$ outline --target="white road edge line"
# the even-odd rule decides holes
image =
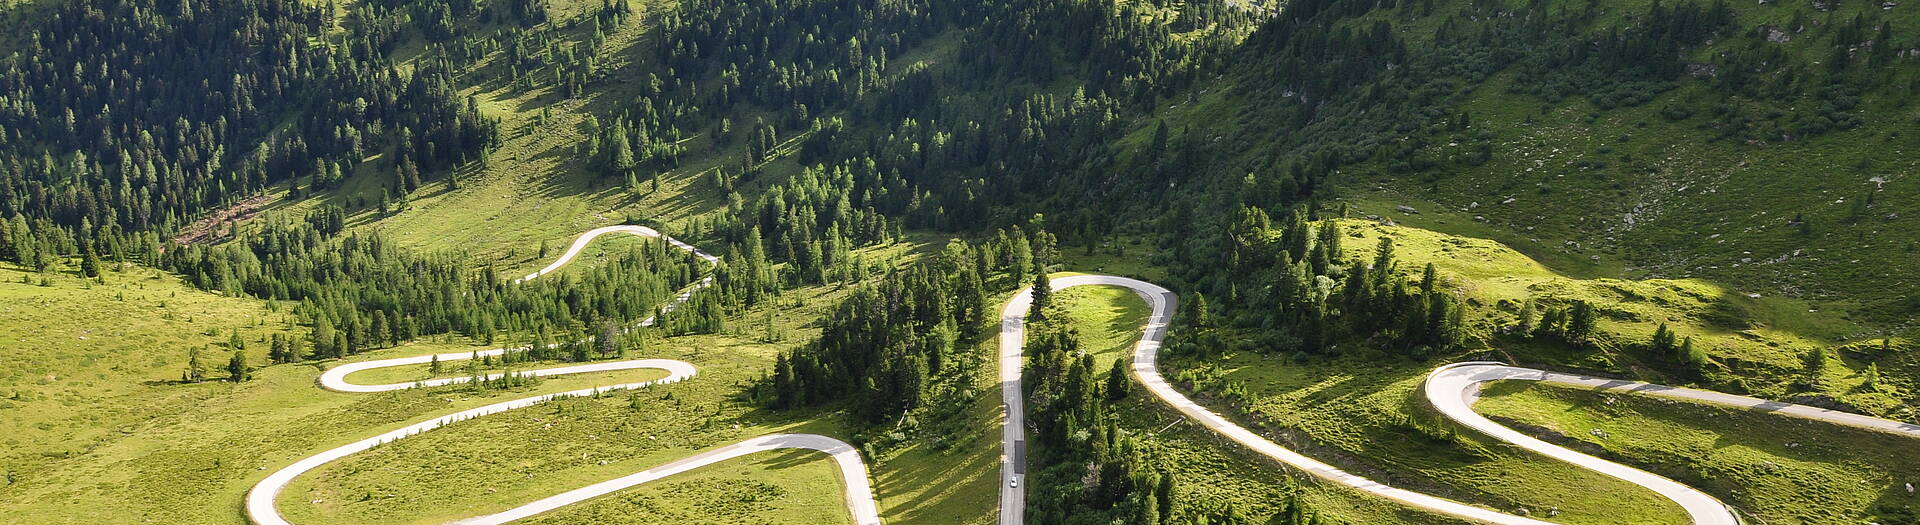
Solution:
[[[762,451],[782,449],[806,449],[828,453],[840,469],[847,505],[857,525],[881,525],[868,471],[857,449],[841,440],[816,434],[775,434],[756,437],[708,451],[641,472],[551,496],[503,512],[455,521],[461,525],[498,524],[514,521],[714,463]],[[542,376],[634,369],[666,369],[668,377],[652,381],[602,386],[500,402],[439,417],[331,449],[300,460],[269,475],[249,490],[245,504],[248,519],[259,525],[291,525],[277,509],[278,496],[296,478],[323,465],[376,446],[462,421],[569,397],[580,397],[676,382],[696,376],[698,370],[687,362],[665,359],[638,359],[535,370],[525,373]],[[437,354],[353,363],[329,369],[317,379],[321,387],[334,391],[360,393],[390,391],[422,386],[436,386],[469,382],[471,376],[377,385],[362,385],[345,381],[354,372],[378,368],[470,359],[482,356],[498,356],[511,349],[502,348],[476,352]],[[523,282],[556,271],[577,256],[594,238],[611,233],[624,233],[661,239],[716,266],[720,259],[645,226],[618,225],[594,229],[581,235],[557,261],[514,282]],[[710,276],[687,288],[663,309],[669,311],[689,300],[693,292],[713,284]],[[656,320],[649,316],[639,324],[650,325]],[[485,376],[489,380],[503,375],[496,373]]]

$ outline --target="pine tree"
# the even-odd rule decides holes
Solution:
[[[1123,358],[1117,358],[1111,367],[1106,381],[1105,390],[1107,401],[1118,401],[1130,395],[1131,385],[1128,375],[1127,365],[1128,361]]]
[[[317,316],[311,336],[314,346],[315,355],[323,358],[330,357],[340,357],[344,355],[345,349],[335,347],[339,335],[328,315],[322,314]]]
[[[1827,354],[1820,348],[1810,348],[1803,357],[1807,379],[1807,385],[1817,391],[1823,387],[1822,375],[1829,359]]]
[[[1683,362],[1696,367],[1704,367],[1708,362],[1708,358],[1705,353],[1695,347],[1692,337],[1688,336],[1682,340],[1679,346],[1678,352]]]
[[[84,277],[92,278],[96,278],[100,277],[100,267],[97,255],[92,247],[86,243],[83,243],[81,271]]]
[[[624,174],[632,173],[637,164],[628,134],[624,119],[615,119],[614,127],[609,131],[606,143],[609,156],[608,167],[617,173]]]
[[[1213,322],[1208,304],[1203,294],[1196,293],[1195,298],[1190,307],[1188,320],[1191,325],[1197,328],[1207,328],[1212,326]]]
[[[598,323],[595,339],[595,349],[601,358],[609,358],[618,353],[621,347],[621,332],[618,325],[609,320],[604,320]]]
[[[1518,318],[1515,328],[1515,332],[1524,336],[1531,336],[1536,328],[1537,314],[1535,301],[1529,296],[1524,302],[1518,314]]]
[[[1585,301],[1575,301],[1567,317],[1566,336],[1570,342],[1579,343],[1585,342],[1595,328],[1596,321],[1593,306]]]
[[[1008,237],[1010,248],[1008,249],[1009,263],[1008,274],[1015,276],[1016,281],[1030,271],[1034,258],[1032,247],[1024,233],[1017,226],[1012,228]]]
[[[1052,303],[1053,292],[1048,275],[1043,269],[1036,270],[1031,294],[1032,298],[1028,319],[1032,322],[1043,322],[1047,320],[1047,309]]]
[[[1306,510],[1299,500],[1298,491],[1290,492],[1281,510],[1268,523],[1275,525],[1307,525]]]
[[[1169,138],[1169,133],[1168,128],[1164,120],[1158,120],[1148,151],[1148,158],[1157,165],[1163,159],[1168,146]]]
[[[235,350],[232,354],[227,366],[227,370],[229,374],[229,380],[236,382],[240,382],[245,381],[250,378],[250,373],[243,350]]]
[[[1155,503],[1160,509],[1159,516],[1162,524],[1167,523],[1171,520],[1174,488],[1174,483],[1172,474],[1162,471],[1159,476],[1159,480],[1153,489],[1153,498]]]
[[[1376,247],[1376,253],[1368,277],[1368,284],[1372,290],[1379,290],[1385,287],[1389,276],[1393,275],[1395,263],[1394,258],[1394,245],[1391,237],[1381,237]]]
[[[1659,324],[1651,339],[1650,347],[1654,355],[1658,356],[1667,357],[1675,350],[1675,337],[1674,333],[1670,331],[1667,324],[1663,322]]]

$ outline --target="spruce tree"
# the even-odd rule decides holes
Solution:
[[[1535,330],[1537,318],[1536,305],[1535,301],[1529,296],[1524,302],[1518,313],[1518,318],[1515,327],[1515,332],[1524,336],[1530,337]]]
[[[100,267],[97,255],[91,246],[84,246],[82,252],[82,261],[81,268],[83,277],[94,278],[100,277]]]
[[[1033,261],[1033,255],[1032,247],[1023,231],[1016,226],[1009,233],[1008,237],[1009,246],[1008,250],[1009,264],[1008,273],[1014,276],[1016,281],[1030,271]]]
[[[1048,275],[1043,268],[1035,272],[1032,290],[1032,299],[1028,317],[1030,322],[1043,322],[1047,320],[1047,309],[1052,303],[1053,292]]]
[[[1682,340],[1679,346],[1678,353],[1683,361],[1688,364],[1697,367],[1704,367],[1708,362],[1708,358],[1704,352],[1696,348],[1692,338],[1689,336]]]
[[[323,358],[328,357],[338,357],[344,352],[344,348],[334,348],[338,333],[329,317],[325,313],[317,316],[311,337],[313,342],[315,355]]]
[[[1596,322],[1594,309],[1587,301],[1575,301],[1567,317],[1566,337],[1570,342],[1579,343],[1585,342],[1593,332]]]
[[[250,374],[244,352],[236,349],[232,354],[227,366],[230,381],[237,382],[245,381],[250,378]]]
[[[1805,367],[1804,372],[1807,377],[1807,386],[1817,391],[1823,387],[1822,375],[1829,359],[1826,353],[1820,348],[1810,348],[1803,357]]]
[[[1110,401],[1117,401],[1129,396],[1131,384],[1127,372],[1128,360],[1118,357],[1110,368],[1105,387],[1106,398]]]
[[[1668,358],[1675,349],[1675,335],[1669,329],[1667,324],[1664,322],[1658,325],[1650,343],[1650,347],[1654,355]]]
[[[1209,328],[1213,323],[1208,304],[1203,294],[1196,293],[1194,300],[1189,308],[1188,322],[1193,326],[1197,328]]]
[[[1173,474],[1164,471],[1160,473],[1158,482],[1153,489],[1153,500],[1160,510],[1161,523],[1166,523],[1171,519],[1174,487]]]

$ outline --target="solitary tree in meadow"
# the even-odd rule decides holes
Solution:
[[[227,366],[227,370],[229,374],[229,380],[236,382],[247,381],[250,377],[250,371],[243,351],[235,350],[232,354]]]

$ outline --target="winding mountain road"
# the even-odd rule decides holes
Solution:
[[[531,280],[556,271],[568,264],[596,239],[604,235],[620,233],[644,237],[663,239],[674,247],[690,253],[712,264],[719,264],[719,258],[682,241],[664,235],[650,227],[634,225],[613,225],[590,230],[580,235],[568,248],[565,252],[547,266],[518,279],[515,283]],[[702,285],[690,288],[689,292],[710,284],[711,277],[702,280]]]
[[[1724,406],[1830,423],[1859,429],[1920,438],[1920,424],[1896,421],[1822,408],[1711,391],[1608,378],[1553,372],[1510,366],[1494,362],[1463,362],[1439,367],[1427,377],[1425,388],[1427,397],[1442,411],[1457,410],[1460,405],[1470,406],[1478,396],[1479,385],[1490,381],[1507,380],[1539,381],[1605,392],[1627,393]]]
[[[1536,452],[1648,488],[1680,504],[1696,524],[1735,525],[1742,522],[1734,511],[1710,495],[1663,477],[1551,444],[1499,424],[1473,411],[1472,407],[1484,383],[1503,380],[1536,381],[1604,392],[1627,393],[1709,404],[1818,421],[1859,429],[1920,438],[1920,425],[1808,406],[1710,391],[1509,366],[1493,362],[1467,362],[1442,366],[1430,373],[1423,385],[1424,395],[1435,408],[1446,417],[1482,433]]]
[[[1650,395],[1762,411],[1920,438],[1920,426],[1824,409],[1699,390],[1550,372],[1483,362],[1444,365],[1431,373],[1423,384],[1423,395],[1442,415],[1476,431],[1537,453],[1643,486],[1681,505],[1697,525],[1739,525],[1739,516],[1708,494],[1663,477],[1567,449],[1506,428],[1471,410],[1483,383],[1500,380],[1541,381],[1592,389]],[[1151,311],[1133,352],[1132,375],[1150,393],[1186,417],[1240,446],[1324,480],[1419,509],[1477,522],[1504,525],[1542,525],[1551,523],[1382,484],[1306,456],[1267,439],[1192,401],[1161,376],[1157,360],[1175,309],[1176,295],[1166,288],[1137,279],[1099,275],[1075,275],[1051,280],[1053,290],[1092,285],[1117,286],[1132,290],[1147,302]],[[776,434],[751,438],[630,475],[571,490],[498,513],[456,521],[461,524],[496,524],[514,521],[714,463],[766,450],[803,449],[828,453],[840,468],[846,503],[858,525],[881,524],[867,470],[857,449],[841,440],[813,434]],[[287,525],[277,507],[276,498],[296,477],[347,456],[456,422],[569,397],[683,381],[698,374],[692,364],[668,359],[636,359],[534,370],[526,373],[543,376],[635,369],[660,369],[669,375],[653,381],[611,385],[505,401],[438,417],[312,455],[271,474],[249,490],[245,510],[252,521],[265,525]],[[998,363],[1004,409],[999,524],[1024,525],[1025,430],[1023,388],[1025,319],[1033,303],[1030,287],[1017,292],[1001,310]],[[320,387],[339,392],[367,393],[469,382],[471,377],[453,377],[414,382],[368,385],[347,382],[348,375],[369,369],[454,361],[502,355],[508,348],[487,351],[419,356],[345,364],[326,371],[317,379]],[[514,282],[533,280],[566,266],[599,236],[617,233],[659,238],[715,265],[720,259],[644,226],[623,225],[600,228],[584,233],[553,263]],[[671,310],[686,302],[694,292],[713,283],[711,275],[688,287],[663,309]],[[654,324],[651,316],[639,324]]]
[[[1920,438],[1920,425],[1722,393],[1543,371],[1482,362],[1445,365],[1432,372],[1423,385],[1424,395],[1442,415],[1482,433],[1540,454],[1643,486],[1681,505],[1698,525],[1736,525],[1743,523],[1733,510],[1711,496],[1664,477],[1569,450],[1504,427],[1471,411],[1481,383],[1498,380],[1535,380],[1606,391],[1626,392],[1750,409]],[[1353,474],[1293,451],[1240,426],[1192,401],[1166,381],[1158,369],[1158,356],[1175,308],[1176,296],[1163,287],[1140,280],[1114,276],[1078,275],[1051,280],[1054,291],[1088,284],[1129,288],[1148,302],[1151,312],[1133,352],[1132,375],[1153,395],[1189,419],[1254,452],[1299,469],[1315,477],[1416,508],[1477,522],[1507,525],[1541,525],[1547,522],[1390,486]],[[1001,525],[1022,524],[1025,488],[1018,483],[1024,473],[1024,441],[1023,394],[1020,386],[1025,317],[1032,304],[1031,288],[1018,291],[1001,313],[1000,356],[1003,401],[1007,411],[1002,454]]]
[[[741,441],[630,475],[568,491],[498,513],[455,521],[465,525],[511,522],[686,471],[757,452],[782,449],[805,449],[827,453],[839,467],[848,507],[857,525],[881,525],[877,506],[863,460],[855,447],[832,437],[810,434],[771,434]],[[331,449],[300,460],[269,475],[250,490],[244,503],[249,520],[260,525],[290,525],[277,507],[278,496],[295,478],[329,463],[382,444],[446,426],[451,423],[522,408],[562,398],[588,396],[610,391],[627,390],[681,381],[697,375],[697,369],[687,362],[665,359],[635,359],[534,370],[524,373],[543,376],[637,369],[657,369],[667,371],[667,377],[651,381],[608,385],[505,401],[441,416]],[[352,363],[330,369],[317,378],[320,387],[337,392],[366,393],[471,382],[472,377],[453,377],[414,382],[368,385],[352,383],[345,379],[352,373],[379,368],[454,361],[502,355],[510,348],[474,352],[438,354]],[[571,261],[597,237],[615,232],[657,238],[716,265],[718,258],[647,227],[624,225],[594,229],[580,236],[557,261],[514,282],[523,282],[555,271]],[[663,309],[668,311],[686,302],[694,291],[713,284],[710,275],[682,292]],[[639,323],[644,326],[655,323],[650,316]],[[500,377],[498,373],[484,376],[489,379]]]

